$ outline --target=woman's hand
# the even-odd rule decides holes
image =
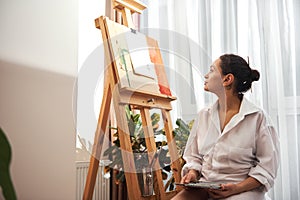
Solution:
[[[239,193],[238,190],[238,189],[237,185],[232,183],[227,183],[229,184],[221,184],[221,189],[209,189],[207,190],[209,194],[209,196],[215,199],[219,199],[228,197],[233,195]]]
[[[184,176],[182,178],[180,182],[181,183],[185,183],[196,182],[198,179],[199,174],[196,170],[192,169],[190,170],[189,170],[187,174]]]
[[[236,184],[230,183],[225,184],[221,184],[221,189],[219,190],[209,189],[207,190],[209,194],[212,198],[218,199],[227,197],[244,192],[252,190],[261,186],[263,185],[253,177],[248,177],[248,178],[241,182]]]

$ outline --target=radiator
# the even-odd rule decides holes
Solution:
[[[110,200],[110,179],[108,178],[104,178],[103,174],[103,170],[104,166],[99,165],[98,172],[95,184],[93,195],[93,200]],[[88,172],[89,162],[76,162],[76,199],[78,200],[82,200],[83,195],[86,182],[86,180]]]

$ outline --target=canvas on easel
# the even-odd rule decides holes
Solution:
[[[116,7],[122,10],[123,19],[127,27],[112,21],[103,16],[95,19],[96,27],[101,29],[106,58],[105,76],[103,96],[94,143],[83,199],[91,199],[95,183],[95,179],[99,163],[99,159],[101,154],[104,135],[107,129],[108,115],[110,111],[110,106],[112,102],[114,108],[123,162],[123,169],[125,173],[128,197],[130,200],[151,199],[169,199],[177,193],[180,189],[174,191],[166,192],[163,184],[161,171],[158,161],[153,162],[153,185],[154,191],[152,195],[143,195],[140,189],[137,174],[136,165],[133,154],[126,110],[128,105],[133,109],[139,110],[141,116],[147,151],[148,160],[152,161],[157,151],[154,136],[150,115],[150,109],[161,109],[163,121],[171,162],[171,168],[176,182],[180,182],[180,175],[181,167],[175,141],[172,133],[173,129],[170,114],[171,107],[171,102],[177,99],[172,95],[168,83],[157,41],[149,37],[139,33],[130,26],[129,27],[131,14],[140,4],[134,0],[115,0]]]
[[[144,34],[140,33],[133,29],[109,20],[107,20],[107,33],[110,38],[109,43],[111,47],[113,60],[111,61],[116,63],[116,70],[119,77],[120,87],[128,87],[132,89],[152,92],[169,95],[171,96],[171,92],[168,84],[166,74],[164,70],[164,66],[159,61],[161,59],[158,46],[156,40],[146,36]]]
[[[155,73],[154,65],[151,61],[148,49],[147,41],[145,36],[129,28],[109,20],[107,22],[107,31],[110,38],[109,42],[111,47],[112,53],[112,57],[116,65],[116,70],[119,77],[120,85],[121,88],[128,87],[134,89],[155,92],[159,92],[157,81],[157,77]]]

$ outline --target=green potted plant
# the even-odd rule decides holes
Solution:
[[[126,113],[130,135],[131,141],[132,149],[134,156],[136,167],[137,172],[141,172],[143,168],[147,167],[149,162],[148,160],[147,151],[142,123],[141,119],[140,114],[132,112],[128,106],[126,109]],[[162,176],[165,182],[165,190],[168,191],[174,190],[175,186],[170,166],[171,162],[168,152],[167,144],[166,140],[161,139],[156,141],[156,146],[159,150],[159,154],[158,158],[159,162],[161,168]],[[113,169],[111,168],[119,169],[115,181],[123,183],[127,180],[125,180],[124,172],[122,171],[123,165],[119,137],[116,127],[110,127],[111,129],[116,130],[112,146],[107,149],[104,153],[104,156],[110,156],[112,161],[108,168]],[[177,127],[173,131],[173,135],[176,141],[178,152],[181,157],[182,165],[184,164],[184,160],[182,159],[182,155],[185,148],[186,142],[190,132],[191,126],[192,128],[193,121],[187,124],[181,119],[177,119],[176,122]],[[163,138],[165,135],[164,129],[159,129],[160,115],[157,113],[153,113],[151,116],[153,130],[156,138]],[[142,179],[142,174],[137,173],[139,180]],[[141,190],[143,190],[143,186],[141,183]]]

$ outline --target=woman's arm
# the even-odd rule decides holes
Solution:
[[[216,199],[228,197],[233,195],[248,191],[252,190],[261,186],[263,185],[253,177],[248,177],[248,178],[241,182],[236,184],[231,183],[223,184],[220,186],[222,187],[221,190],[214,190],[212,189],[208,190],[208,192],[211,197]]]
[[[199,174],[200,173],[202,166],[202,157],[198,149],[198,132],[200,128],[199,125],[200,118],[200,114],[198,114],[193,126],[186,144],[186,147],[183,156],[183,158],[186,162],[182,169],[181,175],[183,178],[181,179],[184,179],[184,177],[190,180],[194,180],[191,176],[191,178],[188,177],[194,174],[187,174],[191,171],[197,172],[195,173]]]
[[[244,192],[252,190],[261,186],[263,185],[259,182],[259,181],[252,177],[248,177],[248,178],[241,182],[235,185],[237,186],[235,193],[236,192],[235,194]],[[224,186],[225,190],[226,188],[226,183]]]

